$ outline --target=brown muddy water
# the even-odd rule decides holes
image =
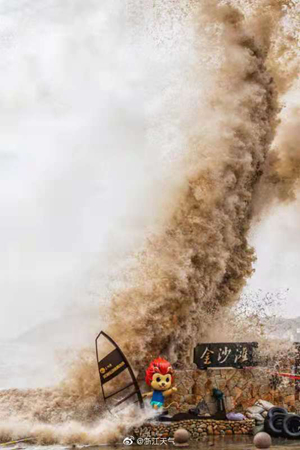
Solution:
[[[253,436],[237,436],[235,437],[228,437],[208,438],[198,442],[191,442],[188,446],[182,448],[201,449],[228,450],[248,450],[257,448],[253,444]],[[101,449],[109,450],[131,448],[137,449],[138,448],[143,448],[144,450],[148,447],[149,448],[161,447],[161,444],[153,445],[125,445],[122,443],[114,445],[86,446],[34,446],[36,445],[28,446],[10,446],[2,447],[11,450],[56,450],[76,449],[103,450]],[[280,450],[295,449],[300,449],[300,440],[273,439],[271,449],[280,448]],[[168,447],[169,449],[175,446],[171,443]],[[167,447],[164,443],[162,447]]]

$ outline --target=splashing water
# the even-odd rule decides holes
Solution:
[[[197,2],[167,0],[146,8],[137,0],[126,2],[126,16],[130,30],[128,41],[138,51],[156,48],[158,61],[169,58],[172,73],[165,83],[159,84],[161,97],[168,108],[160,110],[155,96],[148,105],[151,124],[149,131],[152,138],[160,121],[170,121],[173,127],[159,130],[167,132],[161,143],[164,148],[164,164],[153,188],[157,193],[156,228],[148,232],[142,248],[134,256],[123,271],[106,310],[106,328],[128,355],[138,373],[151,358],[163,353],[173,362],[187,360],[190,348],[204,332],[211,316],[222,308],[235,302],[253,270],[254,252],[247,242],[248,232],[260,215],[276,201],[287,201],[295,198],[300,176],[300,151],[296,133],[299,128],[299,86],[297,78],[299,71],[299,54],[296,49],[299,38],[299,5],[292,1],[260,0],[256,2],[244,0]],[[113,423],[105,418],[98,420],[102,411],[99,399],[99,381],[93,353],[85,349],[80,351],[63,383],[54,389],[23,391],[12,390],[0,392],[0,413],[7,423],[0,426],[0,437],[4,439],[17,438],[29,433],[43,443],[96,443],[112,441],[133,424],[141,423],[146,418],[130,413]],[[166,165],[174,176],[168,179]],[[91,11],[98,6],[90,2]],[[176,102],[177,94],[183,104]],[[150,65],[146,68],[152,73]]]
[[[34,443],[44,445],[55,444],[70,445],[75,443],[81,444],[99,445],[109,443],[117,443],[119,436],[125,436],[134,423],[137,426],[141,425],[151,417],[153,417],[153,412],[152,407],[146,408],[142,411],[138,408],[132,407],[128,407],[116,416],[112,416],[108,413],[102,414],[101,419],[95,420],[92,425],[84,424],[77,421],[67,421],[61,424],[51,424],[43,422],[21,421],[11,419],[6,421],[6,423],[0,427],[0,441],[7,442],[12,439],[17,440],[26,436],[32,438]]]

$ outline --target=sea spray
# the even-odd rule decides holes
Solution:
[[[158,236],[152,236],[140,257],[133,286],[116,293],[112,299],[111,320],[108,326],[113,336],[117,336],[121,325],[127,331],[118,338],[120,344],[130,355],[136,367],[141,367],[156,354],[163,352],[174,361],[185,358],[199,335],[199,329],[205,327],[205,317],[220,307],[236,300],[247,279],[252,274],[253,250],[248,246],[247,237],[252,217],[252,197],[263,170],[265,160],[272,140],[277,109],[273,83],[265,65],[265,56],[244,29],[241,15],[231,7],[212,2],[205,6],[201,6],[195,15],[201,44],[198,65],[206,65],[210,68],[209,79],[200,78],[199,82],[206,86],[206,94],[200,101],[198,127],[190,137],[190,144],[185,156],[186,185],[181,198],[166,229]],[[204,59],[203,48],[209,48],[212,54],[208,63]]]
[[[142,411],[137,407],[129,406],[117,415],[119,416],[114,416],[107,412],[102,414],[101,418],[97,418],[92,425],[84,424],[78,421],[66,421],[55,425],[44,422],[21,421],[16,419],[12,419],[0,424],[0,442],[6,442],[19,439],[26,437],[31,438],[34,444],[47,445],[55,444],[68,445],[75,444],[88,445],[97,445],[111,443],[115,443],[119,441],[120,436],[127,437],[133,426],[140,426],[151,417],[153,417],[153,411],[152,407],[146,408]]]

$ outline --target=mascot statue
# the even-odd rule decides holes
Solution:
[[[145,380],[148,385],[152,387],[153,391],[143,394],[143,397],[152,397],[150,403],[154,409],[158,409],[164,407],[164,401],[165,397],[170,396],[172,393],[177,391],[177,388],[172,386],[174,379],[174,372],[170,363],[166,360],[162,358],[157,358],[151,362],[149,366],[146,371],[146,376]]]

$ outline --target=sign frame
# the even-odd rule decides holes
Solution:
[[[134,403],[138,402],[141,409],[145,408],[141,392],[137,381],[133,371],[125,355],[113,339],[103,331],[100,331],[95,340],[97,363],[103,398],[108,411],[113,414],[107,403],[107,400],[134,385],[135,390],[119,401],[113,406],[116,407],[123,403],[134,395],[137,395],[137,399]],[[104,388],[104,384],[118,376],[127,368],[132,380],[132,381],[119,389],[108,395],[105,394]],[[98,345],[98,341],[101,336],[107,339],[115,348],[112,352],[108,353],[105,357],[99,360]]]

